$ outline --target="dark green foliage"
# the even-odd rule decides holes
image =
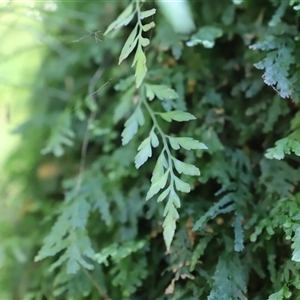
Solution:
[[[299,102],[300,96],[299,1],[278,0],[258,1],[247,0],[219,1],[190,1],[191,9],[184,11],[190,19],[188,28],[182,28],[174,21],[175,7],[169,10],[151,1],[112,1],[58,2],[56,11],[50,12],[39,8],[44,24],[43,34],[48,35],[51,47],[47,50],[31,98],[31,118],[17,129],[23,140],[23,146],[9,159],[5,171],[9,178],[3,183],[2,196],[15,200],[15,219],[1,229],[1,250],[6,257],[1,285],[7,287],[15,299],[157,299],[261,300],[300,299],[300,192],[299,188],[300,124]],[[26,282],[17,290],[6,282]],[[196,29],[188,33],[195,23]],[[19,191],[10,194],[12,188]]]

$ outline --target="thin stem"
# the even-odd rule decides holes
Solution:
[[[137,21],[138,19],[138,23],[140,27],[140,32],[141,34],[141,30],[142,24],[140,16],[141,14],[139,1],[134,2],[136,3],[136,11],[138,16]]]
[[[171,180],[170,184],[173,188],[174,179],[174,175],[172,165],[173,167],[172,156],[167,140],[167,136],[163,131],[160,126],[158,122],[154,112],[153,111],[145,98],[143,96],[143,100],[142,101],[148,112],[152,120],[154,126],[158,131],[160,133],[163,143],[164,146],[163,150],[165,150],[167,154],[168,158],[168,162],[171,176]]]
[[[84,174],[86,159],[87,150],[89,141],[90,133],[90,126],[94,121],[96,116],[97,110],[94,110],[91,114],[88,120],[86,129],[81,150],[81,157],[79,174],[76,185],[75,189],[75,193],[77,193],[82,183]],[[95,92],[95,86],[98,81],[101,77],[103,73],[103,69],[101,65],[91,79],[89,85],[88,89],[89,97],[91,97],[95,102],[96,93],[99,89]]]
[[[138,48],[140,48],[142,50],[141,40],[142,36],[142,27],[143,25],[141,21],[141,13],[140,8],[139,1],[136,1],[136,5],[137,19],[138,25],[139,27],[138,38],[139,36],[138,41]]]

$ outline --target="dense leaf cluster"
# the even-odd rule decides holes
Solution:
[[[114,2],[84,1],[59,2],[54,12],[38,7],[51,48],[46,53],[31,99],[32,118],[15,130],[23,137],[22,148],[11,157],[6,167],[9,180],[4,183],[2,195],[18,205],[15,219],[1,227],[1,253],[4,257],[2,285],[10,289],[14,299],[156,299],[263,300],[300,299],[300,192],[299,188],[300,124],[299,102],[300,92],[299,1],[278,0],[260,1],[243,0],[211,1],[190,1],[170,4],[150,1],[135,0]],[[17,290],[14,282],[21,282]],[[87,29],[91,34],[83,35]]]

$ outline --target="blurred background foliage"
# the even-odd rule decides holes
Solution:
[[[151,1],[144,3],[144,8],[159,8],[154,19],[156,27],[148,33],[152,43],[146,48],[147,70],[146,83],[171,86],[179,95],[178,99],[152,101],[151,106],[158,110],[187,110],[197,116],[197,121],[164,125],[167,133],[194,137],[205,143],[208,148],[205,152],[179,152],[179,158],[201,168],[200,178],[184,178],[193,187],[191,193],[181,197],[180,217],[170,253],[166,252],[162,236],[163,205],[154,200],[144,201],[158,152],[138,171],[133,165],[138,145],[151,129],[149,118],[131,143],[122,147],[121,134],[125,122],[132,113],[137,97],[130,59],[118,66],[118,56],[136,21],[108,36],[104,36],[105,29],[130,3],[125,1],[22,1],[0,1],[0,142],[1,189],[0,232],[0,299],[207,299],[211,300],[246,299],[260,300],[300,299],[299,146],[299,24],[298,1],[279,0],[259,1],[246,0],[208,1],[190,1],[192,16],[189,23],[197,28],[190,34],[181,35],[180,24],[160,12],[159,5]]]

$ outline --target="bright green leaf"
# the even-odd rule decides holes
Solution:
[[[284,290],[283,288],[281,289],[277,292],[272,294],[268,297],[268,300],[283,300],[284,298]]]
[[[171,146],[174,150],[178,150],[180,145],[183,149],[190,150],[192,149],[195,150],[199,149],[200,150],[207,149],[207,147],[202,143],[189,137],[169,137],[169,141],[171,145]]]
[[[171,199],[169,197],[169,199],[164,210],[163,216],[165,217],[163,224],[163,234],[165,242],[168,251],[170,248],[170,246],[174,237],[176,226],[176,221],[179,217],[179,215]]]
[[[157,200],[157,202],[161,202],[162,201],[169,195],[170,191],[170,187],[168,188],[160,194]]]
[[[137,121],[140,126],[144,125],[145,121],[144,115],[140,106],[139,105],[136,109],[135,113],[137,120]]]
[[[173,203],[176,208],[180,208],[181,206],[180,198],[179,197],[176,192],[175,192],[173,188],[172,188],[170,192],[169,198]]]
[[[297,141],[291,138],[287,137],[279,140],[275,143],[275,147],[267,149],[267,153],[264,155],[269,159],[275,159],[280,160],[284,158],[286,153],[287,154],[291,154],[291,152],[292,152],[298,156],[300,156],[300,143]]]
[[[155,27],[155,23],[154,22],[150,22],[150,23],[143,25],[142,28],[143,31],[146,32]]]
[[[150,40],[147,38],[145,38],[141,37],[140,40],[142,46],[145,47],[149,45],[150,44]]]
[[[176,150],[180,149],[180,146],[176,139],[177,138],[171,137],[169,137],[169,142],[171,146],[174,150]]]
[[[157,181],[153,182],[147,194],[146,199],[147,200],[148,200],[154,196],[156,194],[162,189],[164,188],[167,182],[169,175],[170,170],[166,170],[168,171],[160,178]]]
[[[157,136],[154,131],[153,129],[150,134],[152,147],[156,148],[157,147],[159,146],[159,140]]]
[[[128,25],[133,18],[134,14],[134,6],[132,2],[118,17],[115,21],[110,24],[104,34],[105,35],[106,35],[111,31],[120,27]]]
[[[172,89],[164,85],[155,85],[147,84],[147,87],[146,85],[148,95],[146,96],[151,100],[153,100],[153,93],[158,99],[163,100],[171,100],[176,99],[178,98],[178,94]]]
[[[171,217],[166,216],[163,227],[163,233],[164,239],[166,246],[167,250],[170,250],[170,247],[175,234],[176,225],[176,221]]]
[[[146,57],[141,47],[139,46],[135,55],[134,61],[133,64],[134,65],[136,61],[136,70],[135,74],[136,80],[136,87],[138,88],[141,84],[143,81],[147,71],[146,62]]]
[[[152,90],[151,85],[146,84],[145,87],[146,85],[146,96],[150,101],[154,99],[155,97],[154,91]]]
[[[159,178],[163,176],[164,172],[164,168],[168,168],[168,165],[163,151],[158,158],[158,159],[153,171],[151,181],[152,183],[157,181]]]
[[[148,158],[152,156],[152,152],[151,143],[150,137],[147,137],[140,145],[138,148],[138,152],[135,158],[135,165],[137,169],[142,165],[148,160]]]
[[[125,145],[130,141],[137,132],[138,131],[138,127],[140,124],[140,126],[144,124],[144,117],[141,109],[139,108],[141,107],[137,107],[135,111],[124,124],[124,129],[121,135],[122,137],[122,144]]]
[[[182,180],[175,176],[174,175],[175,186],[177,190],[182,192],[185,193],[189,193],[191,189],[190,185]]]
[[[178,173],[180,174],[184,173],[183,174],[194,176],[200,176],[200,171],[196,166],[189,164],[183,162],[174,158],[173,160],[174,162],[175,167]]]
[[[197,118],[191,114],[187,112],[179,111],[171,111],[169,112],[159,113],[160,116],[165,120],[169,122],[173,121],[172,120],[180,122],[192,120],[194,120]]]
[[[154,8],[153,8],[150,10],[142,11],[140,14],[140,19],[144,19],[149,17],[155,14],[156,13],[156,9]]]
[[[120,64],[123,60],[127,58],[134,49],[136,47],[138,39],[137,36],[138,24],[137,24],[132,31],[126,41],[123,47],[120,55],[118,64]]]

